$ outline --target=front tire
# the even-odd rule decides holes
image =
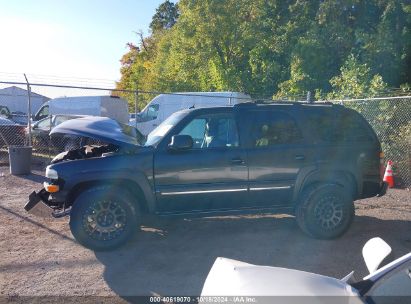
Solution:
[[[131,195],[118,191],[112,187],[101,186],[89,189],[80,194],[76,199],[73,205],[70,217],[70,228],[73,235],[80,244],[95,251],[103,251],[112,250],[119,247],[127,242],[134,234],[137,230],[138,224],[139,211],[137,205],[133,203]]]
[[[312,186],[303,191],[296,209],[296,216],[297,222],[301,229],[307,234],[315,238],[324,239],[332,239],[340,236],[347,231],[353,220],[355,211],[351,193],[341,186],[338,185],[324,184],[322,185]]]

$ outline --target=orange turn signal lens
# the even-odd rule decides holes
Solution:
[[[43,185],[45,190],[50,193],[54,193],[59,191],[59,186],[57,185],[50,184],[46,182],[45,181]]]

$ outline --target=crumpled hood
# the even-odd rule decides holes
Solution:
[[[120,123],[110,118],[89,116],[87,117],[69,120],[62,123],[51,130],[50,135],[57,134],[66,134],[97,139],[107,143],[113,144],[122,147],[134,148],[141,145],[143,136],[141,134],[137,129],[131,126]]]
[[[337,279],[312,273],[290,269],[265,266],[259,266],[225,258],[217,258],[205,281],[201,295],[206,296],[285,296],[333,297],[340,296],[350,297],[356,304],[357,295],[356,290],[349,285],[342,281]],[[330,298],[313,298],[319,303],[327,303]],[[301,303],[306,301],[301,298]]]

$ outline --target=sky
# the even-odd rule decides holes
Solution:
[[[0,79],[8,75],[26,73],[30,75],[49,75],[61,77],[86,78],[116,81],[120,79],[120,59],[127,50],[126,42],[138,43],[138,38],[135,32],[141,30],[145,35],[149,35],[149,25],[156,9],[164,0],[71,0],[67,1],[59,0],[0,0]]]

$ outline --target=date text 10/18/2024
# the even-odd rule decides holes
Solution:
[[[150,303],[259,303],[255,297],[241,296],[199,296],[195,297],[181,296],[154,296],[149,298]]]

